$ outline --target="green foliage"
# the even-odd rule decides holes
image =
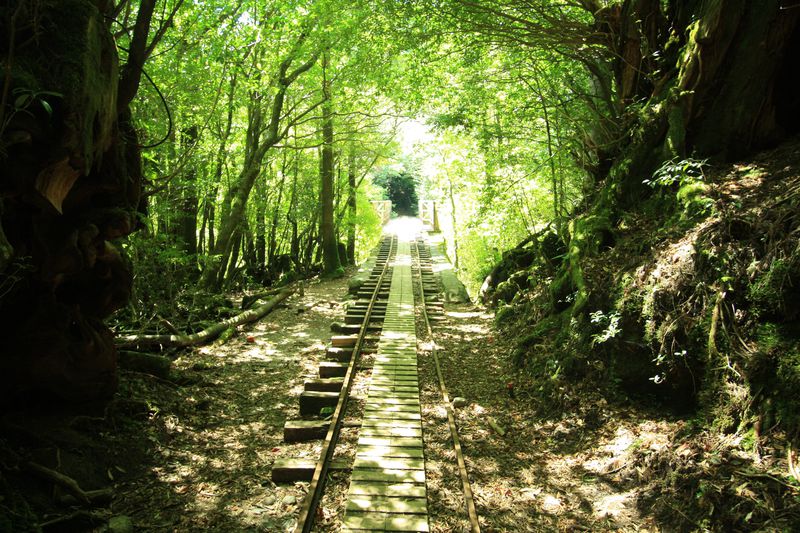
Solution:
[[[0,300],[10,293],[18,283],[24,282],[26,274],[33,271],[35,267],[31,263],[30,257],[22,257],[13,259],[7,267],[0,270]]]
[[[460,243],[461,247],[460,260],[460,268],[467,273],[462,279],[470,294],[477,294],[479,288],[496,264],[502,257],[497,247],[491,244],[497,240],[483,233],[481,226],[466,228],[461,235]]]
[[[713,205],[713,200],[707,196],[709,189],[708,185],[704,183],[704,168],[707,164],[707,160],[685,159],[674,158],[663,163],[654,173],[651,179],[644,180],[643,183],[653,188],[672,188],[677,185],[676,197],[682,206],[684,214],[689,218],[708,214]]]
[[[497,327],[508,327],[512,326],[516,319],[519,318],[519,312],[520,310],[518,306],[500,304],[496,309],[494,321]]]
[[[703,169],[707,162],[706,160],[684,159],[674,158],[663,163],[654,173],[651,179],[647,179],[642,182],[653,187],[669,187],[675,184],[683,185],[703,179]]]
[[[148,236],[140,232],[131,235],[122,244],[121,249],[127,260],[131,262],[134,270],[133,291],[130,306],[119,311],[118,318],[125,316],[130,320],[136,321],[148,319],[151,315],[172,316],[176,311],[177,297],[188,286],[195,281],[197,272],[196,266],[191,258],[167,235]]]
[[[676,197],[683,207],[684,213],[690,218],[706,215],[709,213],[714,204],[713,200],[706,195],[709,189],[707,184],[698,181],[694,182],[686,183],[679,188]]]
[[[418,200],[417,189],[418,177],[406,170],[398,170],[392,167],[385,167],[377,172],[373,177],[373,183],[384,190],[384,197],[392,202],[392,208],[398,215],[413,216],[417,214],[418,208]]]
[[[800,393],[800,337],[796,325],[765,322],[759,326],[755,337],[758,350],[749,365],[750,378],[753,382],[752,387],[764,390],[766,399],[761,401],[760,410],[767,420],[777,419],[785,430],[790,432],[800,429],[800,413],[797,409],[796,399]]]
[[[345,273],[344,267],[340,266],[337,269],[332,272],[326,273],[325,273],[323,277],[327,279],[335,279],[343,277]]]
[[[592,324],[601,329],[592,335],[592,345],[601,344],[617,336],[621,333],[620,322],[621,315],[617,312],[612,312],[607,315],[601,310],[590,313],[589,317]]]
[[[794,288],[800,278],[800,265],[797,260],[797,256],[793,254],[788,257],[774,260],[766,271],[755,278],[753,282],[749,284],[747,297],[751,303],[756,314],[765,318],[776,318],[786,316],[787,312],[796,305],[796,298],[799,290]]]
[[[512,359],[513,363],[520,368],[528,367],[532,372],[550,376],[554,373],[556,377],[560,372],[558,361],[549,350],[536,350],[538,345],[545,343],[549,336],[560,330],[561,322],[558,317],[552,316],[535,323],[529,331],[519,338]]]
[[[357,198],[357,207],[355,219],[351,220],[347,217],[346,222],[355,224],[356,229],[357,251],[356,263],[361,263],[369,256],[371,252],[380,240],[382,233],[382,221],[370,203],[368,193],[366,192],[367,186],[358,189]]]

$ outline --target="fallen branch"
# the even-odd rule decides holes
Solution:
[[[59,472],[34,462],[30,461],[26,463],[26,467],[38,476],[50,481],[64,489],[81,502],[87,504],[91,504],[91,498],[79,485],[76,480]]]
[[[75,521],[85,521],[97,525],[107,521],[109,513],[107,510],[95,511],[78,510],[69,514],[57,517],[48,521],[39,523],[39,529],[44,530],[50,528],[53,526],[65,526],[67,523]],[[65,530],[74,530],[71,528],[65,528]]]
[[[180,331],[168,320],[166,318],[160,317],[160,318],[159,322],[169,331],[174,334],[179,335]]]
[[[246,310],[250,308],[255,304],[257,300],[280,293],[281,289],[272,289],[270,290],[263,291],[249,295],[245,295],[242,299],[241,308],[242,310]]]
[[[505,436],[506,430],[497,423],[493,417],[487,415],[486,421],[491,428],[501,437]]]
[[[259,320],[265,316],[284,300],[295,292],[295,288],[287,288],[282,291],[274,298],[262,305],[216,324],[196,333],[185,335],[134,335],[119,337],[116,342],[118,348],[151,347],[184,347],[198,345],[212,341],[220,335],[227,329]]]
[[[796,466],[794,458],[794,453],[790,442],[787,447],[787,451],[788,469],[790,474],[796,481],[800,482],[800,469]]]

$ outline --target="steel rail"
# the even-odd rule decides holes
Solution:
[[[435,344],[426,306],[425,293],[422,278],[421,258],[419,252],[419,244],[415,239],[414,248],[416,253],[418,276],[418,282],[422,303],[421,308],[434,361],[440,389],[447,414],[449,426],[457,459],[468,516],[470,523],[470,529],[472,533],[480,533],[480,525],[469,478],[456,426],[453,408],[447,390]]]
[[[387,258],[379,277],[363,319],[362,326],[354,347],[337,404],[317,463],[308,492],[301,508],[295,533],[309,533],[314,524],[315,513],[322,496],[329,466],[337,443],[353,379],[355,375],[357,364],[368,328],[373,308],[379,293],[393,253],[396,248],[397,236],[392,236]]]

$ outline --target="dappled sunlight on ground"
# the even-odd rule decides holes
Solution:
[[[417,235],[424,230],[422,222],[419,218],[403,216],[392,219],[384,225],[384,234],[395,235],[401,240],[406,241],[413,241]]]
[[[245,326],[223,345],[210,345],[181,356],[175,365],[193,381],[182,389],[183,404],[172,405],[155,400],[150,422],[162,430],[151,437],[153,448],[144,475],[128,482],[126,502],[118,510],[132,516],[137,527],[146,530],[160,529],[186,531],[207,529],[228,530],[288,531],[293,527],[298,508],[305,495],[305,483],[275,486],[270,479],[271,466],[279,457],[318,457],[320,443],[287,444],[283,442],[283,424],[288,419],[299,418],[298,395],[306,378],[317,377],[318,362],[324,356],[331,323],[341,321],[344,311],[343,300],[346,290],[343,280],[308,283],[303,296],[295,295],[260,322]],[[150,513],[152,509],[166,509],[162,512]]]
[[[537,414],[538,403],[535,395],[528,391],[531,381],[511,366],[509,354],[513,348],[496,334],[491,323],[491,315],[470,305],[446,305],[446,320],[435,327],[434,333],[451,398],[460,395],[469,403],[456,411],[457,424],[483,527],[496,531],[611,530],[656,530],[652,517],[642,515],[638,507],[639,493],[618,475],[643,448],[656,450],[669,445],[670,424],[657,420],[635,419],[610,407],[603,398],[588,393],[578,408],[554,418],[543,418]],[[431,462],[448,461],[450,444],[446,433],[446,412],[442,406],[427,409],[427,434],[434,443],[441,441],[440,451],[433,447]],[[420,356],[423,363],[423,395],[433,402],[441,402],[429,356]],[[434,505],[433,531],[453,531],[452,518],[445,518],[445,504]],[[433,477],[433,494],[444,501],[450,489],[436,485],[458,483],[457,477],[446,482],[447,476]],[[509,383],[515,386],[516,394],[512,398],[508,391]],[[597,416],[602,423],[588,422]],[[496,432],[498,427],[504,432],[503,437]]]

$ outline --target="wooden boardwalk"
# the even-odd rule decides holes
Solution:
[[[352,474],[342,531],[429,531],[417,365],[414,297],[410,243],[400,239],[393,266],[390,294],[375,362]]]

